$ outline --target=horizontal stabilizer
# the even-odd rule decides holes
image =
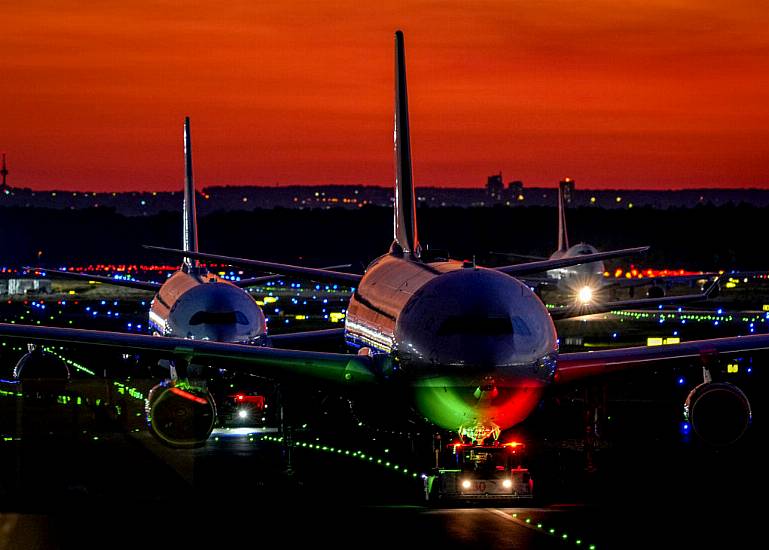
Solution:
[[[319,268],[313,268],[279,263],[198,252],[187,252],[183,250],[154,246],[143,245],[146,249],[156,250],[180,257],[189,257],[232,265],[254,267],[263,270],[286,275],[296,275],[319,281],[336,282],[347,285],[358,285],[363,275],[354,274]]]
[[[518,259],[534,261],[542,261],[548,259],[548,258],[541,256],[530,255],[508,252],[504,252],[492,251],[488,253],[495,256],[505,256],[503,257]]]
[[[161,283],[153,282],[94,275],[84,273],[34,267],[25,267],[26,270],[54,276],[58,278],[97,282],[130,288],[155,292],[161,287]]]
[[[587,254],[566,258],[529,262],[494,268],[498,271],[514,276],[518,276],[578,265],[641,253],[648,250],[649,246],[639,247]]]
[[[269,282],[276,281],[286,277],[285,275],[279,274],[270,275],[248,278],[237,281],[231,281],[237,286],[241,288],[246,288],[263,285]],[[352,264],[342,264],[338,265],[324,267],[319,269],[326,269],[331,270],[349,268]]]

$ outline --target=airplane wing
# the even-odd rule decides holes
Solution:
[[[59,278],[87,281],[92,281],[119,286],[155,292],[161,287],[161,283],[153,282],[94,275],[84,273],[42,268],[25,267],[26,270],[38,272],[43,276],[49,273],[55,274]]]
[[[555,382],[559,384],[569,383],[600,375],[634,368],[662,361],[687,358],[706,357],[721,354],[731,354],[765,350],[769,350],[769,334],[758,334],[753,335],[711,339],[657,346],[623,348],[597,351],[566,353],[559,355]]]
[[[222,364],[228,367],[279,380],[297,376],[308,379],[351,386],[375,383],[380,379],[376,372],[374,361],[368,357],[346,354],[289,350],[229,343],[91,330],[0,323],[0,338],[11,338],[29,341],[42,341],[48,344],[54,343],[87,345],[105,348],[113,348],[119,352],[151,352],[171,358],[177,358],[190,361],[203,360]]]
[[[156,250],[181,257],[189,257],[235,265],[253,267],[268,271],[280,273],[286,275],[297,275],[312,279],[336,282],[347,285],[358,285],[363,275],[340,272],[328,269],[307,267],[227,256],[197,252],[192,252],[169,248],[155,246],[143,245],[148,249]]]
[[[660,298],[647,298],[631,300],[625,300],[602,303],[590,304],[577,304],[548,310],[553,320],[558,320],[618,310],[635,309],[640,309],[670,304],[678,305],[679,304],[703,301],[707,300],[719,286],[719,280],[717,277],[706,290],[701,293],[676,296],[671,296]]]
[[[639,247],[587,254],[577,256],[568,258],[528,262],[499,267],[493,268],[497,270],[516,277],[532,273],[535,273],[603,260],[636,254],[647,251],[649,246]]]
[[[337,328],[288,333],[269,336],[273,347],[280,348],[288,347],[293,348],[300,346],[336,341],[342,342],[344,337],[344,327]]]

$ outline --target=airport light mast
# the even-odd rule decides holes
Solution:
[[[6,181],[7,176],[9,172],[8,171],[6,163],[6,155],[4,152],[2,155],[2,168],[0,168],[0,174],[2,177],[2,183],[0,186],[0,192],[8,191],[8,187]]]

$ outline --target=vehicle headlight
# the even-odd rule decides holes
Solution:
[[[471,482],[468,480],[463,480],[462,483],[462,487],[465,489],[469,489],[471,486]]]
[[[513,484],[511,479],[505,479],[503,482],[503,486],[505,489],[509,489],[513,487],[512,486]]]
[[[238,412],[238,416],[240,419],[244,419],[248,417],[248,411],[244,409],[240,409]]]
[[[591,302],[593,298],[593,289],[589,286],[584,286],[579,290],[578,295],[578,299],[579,303],[583,304],[587,304]]]

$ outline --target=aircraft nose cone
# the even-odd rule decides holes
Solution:
[[[396,323],[396,339],[400,356],[403,361],[445,366],[455,366],[482,372],[501,366],[518,365],[529,365],[546,355],[553,352],[556,346],[555,330],[549,315],[541,302],[527,286],[513,278],[490,269],[470,268],[446,273],[437,277],[418,291],[404,308]]]
[[[264,315],[252,298],[236,287],[223,283],[206,283],[196,286],[179,298],[170,312],[169,321],[174,335],[194,339],[246,343],[254,341],[264,336]]]

